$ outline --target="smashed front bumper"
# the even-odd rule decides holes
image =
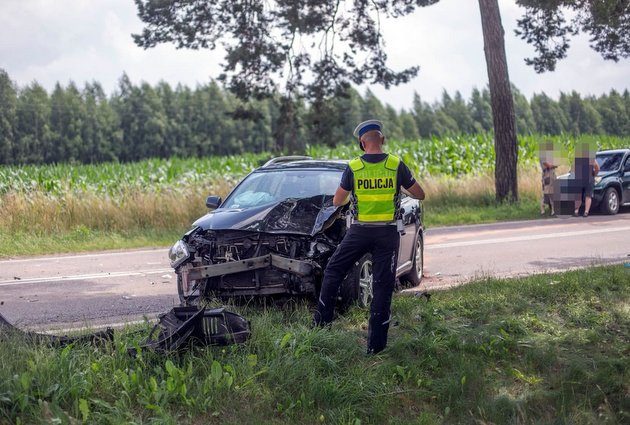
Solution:
[[[198,281],[210,282],[208,289],[219,292],[222,296],[245,295],[298,294],[315,293],[315,276],[321,273],[321,267],[315,261],[294,259],[274,254],[268,254],[262,256],[216,264],[185,268],[180,271],[181,275],[183,288],[185,293],[192,290],[193,282]],[[231,276],[239,277],[236,279],[227,279]]]

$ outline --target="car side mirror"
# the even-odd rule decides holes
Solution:
[[[219,207],[222,201],[221,197],[217,196],[208,196],[206,200],[206,207],[210,209],[215,209]]]

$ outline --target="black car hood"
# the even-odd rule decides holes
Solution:
[[[300,199],[289,199],[279,202],[245,209],[239,208],[219,208],[198,219],[193,225],[204,230],[239,230],[272,233],[286,233],[306,235],[313,235],[325,229],[335,218],[337,213],[342,207],[332,207],[332,196],[320,195],[315,197]]]
[[[602,178],[602,179],[618,173],[619,171],[620,170],[615,170],[613,171],[599,171],[597,175],[597,176]],[[576,176],[571,172],[569,173],[563,174],[558,176],[558,179],[563,179],[561,180],[568,179],[572,179]]]
[[[600,171],[597,176],[602,178],[602,179],[618,173],[619,171],[620,170],[616,170],[612,171]]]

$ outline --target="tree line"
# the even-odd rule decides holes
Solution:
[[[452,95],[444,91],[440,100],[430,104],[415,93],[412,108],[399,110],[382,102],[368,89],[363,96],[353,89],[327,98],[317,104],[287,99],[279,94],[265,99],[244,102],[214,81],[192,88],[182,85],[171,87],[167,82],[133,84],[126,75],[122,76],[115,91],[108,96],[98,82],[91,82],[80,88],[72,82],[65,86],[58,83],[50,93],[36,82],[19,88],[4,70],[0,70],[0,164],[30,164],[68,162],[94,163],[108,161],[134,161],[151,157],[227,155],[249,151],[300,152],[306,144],[325,144],[330,146],[351,142],[354,125],[364,119],[379,118],[384,121],[388,139],[413,140],[425,137],[492,131],[492,116],[488,89],[474,89],[467,100],[458,91]],[[520,134],[606,134],[623,136],[630,134],[630,93],[612,90],[607,94],[583,97],[576,92],[564,93],[556,100],[543,93],[535,94],[529,99],[513,87],[517,129]]]

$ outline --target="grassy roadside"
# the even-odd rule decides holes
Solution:
[[[180,238],[188,228],[187,226],[177,226],[171,229],[135,229],[127,231],[115,230],[95,230],[83,225],[79,225],[70,230],[54,231],[26,231],[6,232],[0,229],[0,258],[5,257],[40,255],[59,253],[70,253],[116,249],[125,249],[155,247],[167,247]],[[522,201],[516,205],[454,206],[426,207],[425,224],[428,228],[442,226],[487,223],[499,221],[535,219],[539,217],[536,202]]]
[[[73,253],[93,251],[140,248],[167,247],[180,238],[187,229],[179,229],[155,231],[151,230],[138,230],[124,233],[93,230],[83,226],[79,226],[68,232],[51,232],[47,233],[19,232],[8,234],[0,232],[0,258],[7,257],[41,255],[60,253]]]
[[[11,193],[0,196],[0,257],[154,246],[168,246],[180,237],[195,219],[206,213],[205,198],[210,193],[224,196],[234,186],[232,181],[218,180],[205,185],[198,184],[177,188],[159,188],[153,187],[124,190],[114,195],[90,192],[64,192],[55,195],[41,192]],[[434,176],[423,179],[422,184],[427,194],[425,205],[425,226],[430,227],[452,225],[486,223],[503,220],[518,220],[538,218],[539,175],[535,169],[526,168],[520,171],[519,186],[522,200],[516,204],[496,204],[494,200],[494,181],[492,176],[487,174],[460,177]]]
[[[0,345],[0,423],[74,423],[75,419],[91,423],[333,423],[337,424],[530,423],[612,424],[630,421],[630,369],[627,361],[630,333],[630,270],[617,265],[564,273],[507,280],[490,279],[434,294],[430,301],[412,296],[396,296],[392,307],[396,325],[390,332],[390,346],[381,356],[365,357],[366,311],[356,308],[335,322],[330,330],[311,330],[309,308],[303,304],[288,308],[237,307],[252,321],[253,337],[242,346],[202,348],[170,359],[147,354],[133,360],[124,349],[141,336],[117,332],[115,344],[98,349],[81,346],[59,349],[27,345],[15,340]]]

